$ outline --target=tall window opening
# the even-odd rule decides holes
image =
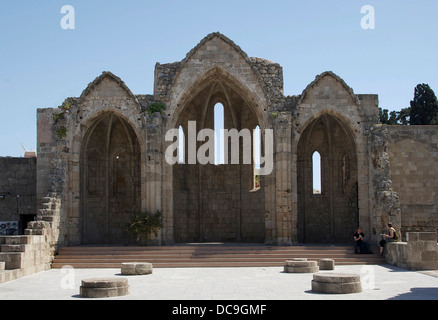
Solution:
[[[178,143],[179,141],[178,152],[178,163],[181,164],[185,164],[185,137],[184,132],[182,126],[179,126]]]
[[[224,108],[221,103],[217,103],[214,108],[214,120],[215,142],[215,165],[220,165],[225,164],[224,153]]]
[[[321,156],[319,152],[315,151],[312,157],[313,167],[312,173],[313,177],[313,193],[314,195],[323,193],[322,192],[322,187],[321,189],[322,184],[321,173]]]
[[[261,134],[260,127],[258,126],[254,129],[253,134],[253,189],[256,190],[260,189],[261,186],[260,181],[260,176],[261,154]]]

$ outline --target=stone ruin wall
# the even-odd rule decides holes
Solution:
[[[388,144],[388,152],[391,169],[392,187],[399,195],[402,221],[401,231],[402,235],[411,232],[437,232],[438,228],[438,126],[388,126],[389,135]]]
[[[81,244],[84,229],[82,212],[88,210],[80,200],[90,185],[81,171],[81,155],[91,154],[100,145],[96,141],[88,147],[84,142],[104,115],[112,114],[128,128],[139,141],[140,207],[152,212],[158,209],[163,211],[165,224],[154,244],[170,244],[180,241],[197,241],[202,240],[262,242],[273,245],[299,244],[300,239],[300,212],[303,202],[297,182],[310,184],[308,172],[302,179],[299,167],[301,138],[306,135],[306,129],[324,119],[327,128],[335,128],[338,140],[346,138],[353,141],[357,166],[352,166],[353,180],[349,182],[349,188],[357,184],[357,191],[346,194],[345,199],[339,202],[342,174],[337,163],[330,179],[325,179],[333,188],[332,195],[326,195],[324,206],[333,212],[331,223],[335,226],[337,237],[352,228],[353,224],[344,220],[351,210],[359,212],[356,220],[373,241],[377,241],[387,222],[391,222],[404,233],[414,231],[436,232],[438,225],[437,211],[438,173],[438,127],[385,126],[378,123],[378,96],[370,94],[355,94],[342,79],[331,72],[322,73],[298,96],[285,96],[283,90],[283,71],[280,65],[264,59],[250,58],[228,38],[216,33],[209,35],[180,62],[155,65],[154,95],[133,95],[121,79],[106,71],[90,84],[78,98],[69,98],[68,108],[46,108],[37,110],[38,152],[38,164],[27,162],[14,171],[15,177],[6,176],[11,172],[0,172],[0,177],[5,190],[8,182],[16,188],[10,192],[24,192],[20,188],[36,186],[36,200],[29,202],[28,210],[37,213],[36,221],[29,223],[26,235],[44,237],[44,255],[50,260],[58,246]],[[203,96],[196,86],[208,84],[212,79],[233,90],[225,89],[238,106],[243,99],[253,109],[247,108],[237,117],[243,126],[252,126],[255,119],[262,128],[272,128],[274,132],[274,170],[271,175],[262,178],[262,189],[251,193],[252,167],[243,165],[238,168],[231,165],[181,168],[178,164],[172,168],[164,162],[164,132],[188,120],[191,112],[187,105]],[[146,108],[154,102],[162,102],[168,107],[163,114],[148,115]],[[215,219],[205,216],[200,226],[198,214],[203,211],[216,212]],[[315,132],[320,144],[325,140],[321,128]],[[336,154],[342,149],[341,143],[335,141]],[[24,172],[30,182],[24,183],[21,178]],[[228,115],[226,127],[234,127]],[[310,210],[306,214],[310,217],[318,215]],[[101,207],[107,201],[101,199]],[[29,241],[25,238],[16,241]]]
[[[54,242],[61,245],[80,244],[80,157],[82,139],[93,120],[98,114],[111,110],[127,119],[138,136],[141,147],[141,163],[142,183],[141,206],[152,211],[161,208],[165,212],[173,212],[173,208],[182,206],[187,215],[195,214],[195,207],[199,205],[190,194],[185,194],[183,189],[195,181],[185,179],[181,169],[168,170],[163,162],[163,134],[173,123],[172,116],[184,92],[184,82],[175,83],[184,68],[193,63],[195,68],[186,75],[195,77],[213,66],[207,63],[209,57],[218,63],[222,56],[215,57],[219,50],[230,51],[230,47],[242,55],[242,71],[235,75],[254,91],[262,89],[252,96],[267,98],[262,115],[264,125],[274,129],[276,153],[274,171],[271,175],[264,178],[265,185],[264,196],[258,198],[257,193],[249,193],[246,186],[239,192],[246,205],[239,209],[254,225],[253,231],[264,225],[265,229],[254,232],[246,230],[248,241],[256,240],[263,232],[266,244],[298,243],[297,230],[294,226],[298,223],[297,174],[297,157],[296,150],[303,130],[314,120],[324,114],[332,114],[343,121],[354,138],[358,160],[357,168],[359,224],[376,239],[382,230],[385,222],[391,221],[397,226],[402,224],[396,189],[397,183],[392,184],[389,168],[388,147],[388,129],[378,124],[377,95],[355,94],[342,80],[332,73],[323,73],[299,96],[284,96],[282,66],[267,60],[247,57],[235,44],[223,37],[213,34],[208,36],[180,62],[156,65],[154,95],[133,95],[120,79],[103,75],[94,81],[80,98],[74,98],[74,104],[64,117],[54,121],[59,109],[38,109],[38,167],[37,190],[38,198],[58,205],[49,207],[39,204],[39,214],[57,230],[54,235]],[[164,243],[172,243],[174,228],[180,226],[183,237],[189,239],[188,224],[173,214],[166,216],[167,226],[160,233]],[[169,107],[162,116],[147,116],[146,107],[154,102],[163,102]],[[265,207],[258,216],[265,218],[263,222],[249,216],[259,206]],[[205,196],[218,189],[204,181]],[[204,65],[196,64],[197,59],[186,62],[199,56],[205,58]],[[61,138],[58,133],[63,126],[67,129],[66,136]],[[243,177],[250,175],[243,166],[241,173]],[[177,196],[173,195],[175,188],[183,188]],[[235,69],[225,61],[225,68]],[[97,86],[98,79],[104,81]],[[205,168],[210,171],[217,168]],[[242,181],[234,181],[243,185]],[[209,176],[217,175],[210,172]]]
[[[36,214],[36,174],[37,158],[18,158],[6,157],[0,159],[0,235],[14,235],[22,232],[26,228],[27,220],[31,221]]]
[[[166,227],[161,232],[162,243],[171,243],[175,240],[195,240],[196,236],[190,233],[197,222],[195,217],[200,204],[203,210],[216,210],[225,200],[229,205],[237,201],[239,208],[230,207],[218,214],[224,234],[219,236],[213,235],[211,239],[226,240],[228,232],[230,239],[239,239],[232,225],[237,222],[232,212],[240,210],[241,240],[258,241],[273,244],[290,244],[299,242],[296,226],[298,222],[296,151],[303,130],[314,120],[325,114],[332,115],[341,121],[355,142],[358,161],[357,171],[359,222],[364,229],[376,236],[380,231],[382,213],[397,216],[398,212],[393,206],[397,199],[393,194],[390,183],[381,183],[381,179],[389,180],[385,145],[378,144],[385,140],[383,131],[372,129],[377,120],[377,95],[357,95],[338,77],[330,72],[321,74],[300,96],[284,96],[282,69],[280,65],[260,58],[249,58],[231,41],[220,35],[213,34],[208,36],[180,62],[156,65],[154,95],[133,95],[120,79],[106,72],[96,79],[61,117],[57,117],[60,109],[38,109],[38,148],[39,152],[38,189],[39,197],[55,196],[61,203],[60,207],[44,214],[53,216],[53,226],[59,231],[54,240],[58,244],[79,244],[81,228],[80,209],[80,157],[83,140],[94,119],[100,114],[109,111],[121,116],[132,124],[141,145],[141,171],[142,183],[141,206],[152,211],[161,208],[165,214]],[[240,185],[241,190],[235,190],[229,200],[222,197],[219,189],[228,190],[227,186],[211,185],[212,177],[224,175],[217,168],[206,166],[203,170],[206,177],[199,186],[195,173],[190,174],[176,168],[169,168],[163,161],[163,132],[179,123],[177,117],[186,111],[178,103],[189,103],[194,96],[186,99],[200,75],[207,78],[210,74],[221,81],[237,85],[237,93],[247,101],[257,106],[256,116],[262,127],[274,129],[275,141],[274,173],[264,178],[265,188],[255,193],[250,193],[246,181],[251,171],[242,166],[239,174],[241,178],[233,182],[233,187]],[[153,102],[164,102],[168,107],[164,114],[159,117],[145,113],[145,108]],[[225,174],[236,177],[232,168],[223,167]],[[348,232],[352,225],[340,226],[339,232]],[[199,196],[195,184],[202,188],[202,199],[196,200]],[[174,208],[184,212],[187,217],[175,214]],[[173,239],[176,228],[180,233],[181,239]],[[65,137],[60,137],[59,130],[64,127],[66,131]],[[242,92],[241,83],[252,91]],[[381,163],[373,163],[370,158],[381,159]],[[184,192],[191,183],[191,193]],[[216,221],[205,221],[214,226]]]

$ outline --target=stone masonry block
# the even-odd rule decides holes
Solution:
[[[360,275],[352,274],[325,273],[324,273],[318,273],[314,274],[312,282],[312,291],[320,293],[331,294],[345,294],[358,293],[362,292],[362,287],[360,277]]]
[[[6,237],[5,242],[5,244],[11,245],[30,244],[32,240],[32,237],[26,236],[9,236],[11,237]]]
[[[32,250],[30,245],[21,244],[11,245],[7,244],[5,245],[1,245],[1,252],[24,252]]]
[[[334,270],[335,268],[335,261],[332,259],[321,259],[319,262],[319,269],[322,270]]]
[[[437,241],[437,233],[433,232],[423,232],[419,233],[419,239],[417,240],[424,241],[431,241],[436,243]]]

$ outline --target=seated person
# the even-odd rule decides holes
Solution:
[[[356,232],[353,236],[355,243],[354,241],[355,254],[359,254],[357,253],[364,254],[369,254],[370,252],[368,243],[365,240],[365,236],[360,227],[358,228],[357,228]]]
[[[379,255],[382,256],[383,254],[384,248],[386,243],[389,242],[397,242],[398,240],[398,235],[396,231],[393,227],[391,223],[387,223],[387,225],[386,227],[388,231],[387,234],[381,234],[382,238],[382,239],[379,244],[380,246],[380,251]]]

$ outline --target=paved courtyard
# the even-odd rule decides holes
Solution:
[[[363,292],[358,294],[338,295],[316,294],[311,291],[312,274],[292,274],[284,273],[282,267],[240,268],[198,268],[154,269],[152,275],[136,276],[122,276],[128,278],[130,289],[130,296],[110,298],[116,300],[246,300],[398,300],[438,300],[438,271],[422,272],[415,272],[387,265],[360,266],[337,266],[335,272],[360,274],[363,288]],[[79,289],[82,279],[98,277],[121,277],[119,269],[55,269],[8,282],[0,285],[0,300],[84,300],[79,295]]]

